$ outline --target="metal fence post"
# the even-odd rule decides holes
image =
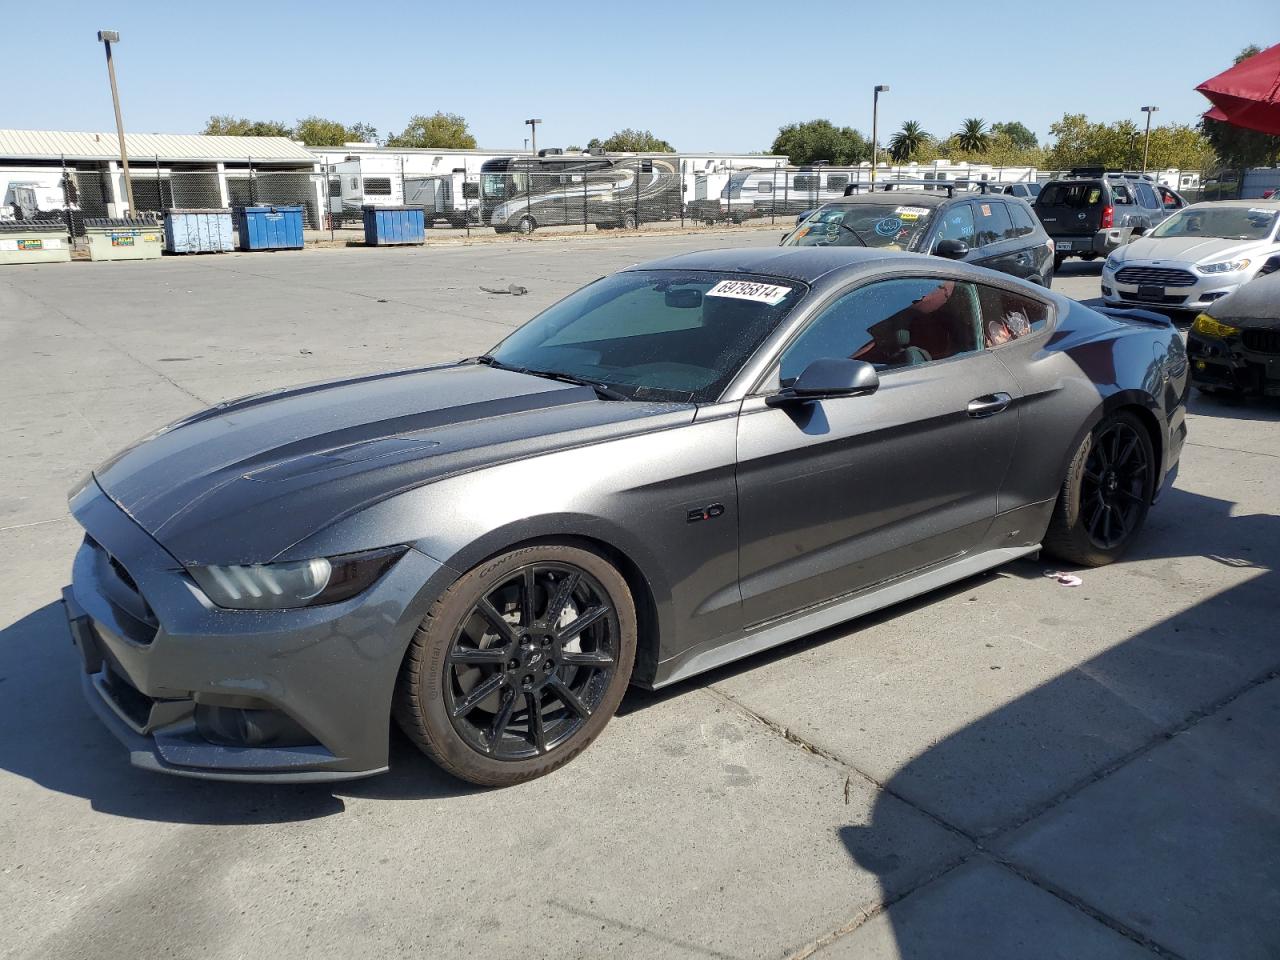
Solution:
[[[584,166],[582,172],[583,194],[583,232],[587,232],[588,226],[588,167]]]
[[[635,180],[635,222],[636,228],[638,230],[641,222],[640,205],[640,193],[641,195],[640,180],[643,166],[643,162],[638,157],[635,162],[636,163]]]
[[[249,200],[251,206],[256,205],[255,186],[255,179],[253,163],[251,155],[248,156],[249,176]]]

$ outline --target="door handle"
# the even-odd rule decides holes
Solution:
[[[972,399],[967,406],[968,416],[972,418],[983,418],[992,416],[1003,411],[1010,405],[1012,398],[1009,394],[1001,392]]]

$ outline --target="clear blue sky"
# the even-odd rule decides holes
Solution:
[[[1045,140],[1049,124],[1066,112],[1084,112],[1092,119],[1142,121],[1141,104],[1159,104],[1158,122],[1194,122],[1207,105],[1193,86],[1226,67],[1242,46],[1280,42],[1276,0],[1234,0],[1222,8],[1181,0],[1151,4],[1145,41],[1130,35],[1133,4],[1008,2],[830,3],[571,0],[400,3],[256,0],[92,2],[4,3],[4,63],[9,82],[0,115],[0,127],[106,131],[114,124],[98,28],[118,29],[117,65],[126,129],[142,132],[197,132],[214,112],[291,122],[312,112],[348,123],[365,120],[386,136],[414,113],[451,112],[465,115],[481,147],[519,147],[527,132],[523,119],[540,116],[539,146],[579,144],[624,127],[648,128],[682,150],[767,150],[780,124],[820,117],[870,133],[872,84],[892,85],[881,101],[881,138],[909,118],[937,136],[953,132],[964,117],[1023,121]]]

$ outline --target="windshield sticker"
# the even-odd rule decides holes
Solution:
[[[903,221],[897,217],[890,217],[878,221],[875,225],[875,232],[882,237],[893,237],[903,228]]]
[[[790,287],[748,281],[730,280],[723,280],[707,291],[705,295],[748,300],[773,305],[780,303],[791,291]]]
[[[926,215],[930,212],[930,208],[914,206],[901,206],[895,209],[894,213],[904,220],[913,220]]]

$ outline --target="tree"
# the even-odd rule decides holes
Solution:
[[[933,142],[933,138],[915,121],[907,121],[891,138],[889,142],[889,149],[891,157],[897,162],[902,163],[913,159],[919,153]]]
[[[363,122],[359,122],[349,127],[347,131],[349,141],[353,142],[370,143],[378,143],[378,131],[373,125]]]
[[[657,137],[648,130],[625,128],[602,141],[595,137],[587,143],[589,149],[600,148],[610,152],[625,152],[646,153],[675,152],[671,144]]]
[[[1280,161],[1280,137],[1246,129],[1222,122],[1203,118],[1199,126],[1200,133],[1209,147],[1224,164],[1239,172],[1239,182],[1243,185],[1243,174],[1250,166],[1273,165]],[[1262,51],[1256,44],[1245,47],[1232,61],[1237,64]]]
[[[275,136],[292,137],[295,132],[283,123],[272,121],[251,121],[245,118],[237,118],[231,115],[215,115],[210,117],[202,133],[209,135],[244,136]]]
[[[348,139],[348,130],[346,126],[338,122],[313,115],[299,120],[295,128],[295,137],[310,146],[337,146],[342,144]]]
[[[386,145],[391,147],[461,149],[474,149],[477,145],[474,136],[470,133],[463,117],[438,111],[430,116],[416,115],[410,118],[404,130],[388,137]]]
[[[1022,123],[1017,121],[993,123],[990,128],[990,132],[993,137],[1005,136],[1014,147],[1024,150],[1030,150],[1037,149],[1039,145],[1036,135]]]
[[[1049,128],[1056,141],[1048,153],[1047,162],[1050,167],[1064,170],[1076,166],[1095,166],[1131,168],[1141,164],[1145,139],[1144,131],[1130,119],[1110,124],[1088,121],[1084,114],[1068,114]],[[1203,169],[1213,163],[1213,146],[1208,138],[1187,125],[1172,124],[1152,128],[1148,164],[1151,169],[1177,168],[1182,169]]]
[[[987,131],[985,123],[981,118],[970,118],[963,121],[962,128],[954,136],[955,143],[961,151],[978,154],[985,154],[990,144],[990,136]]]
[[[871,151],[869,142],[857,131],[849,127],[835,127],[828,119],[819,119],[789,124],[780,128],[771,148],[773,154],[786,155],[792,164],[802,165],[822,161],[841,166],[852,165],[870,157]]]

